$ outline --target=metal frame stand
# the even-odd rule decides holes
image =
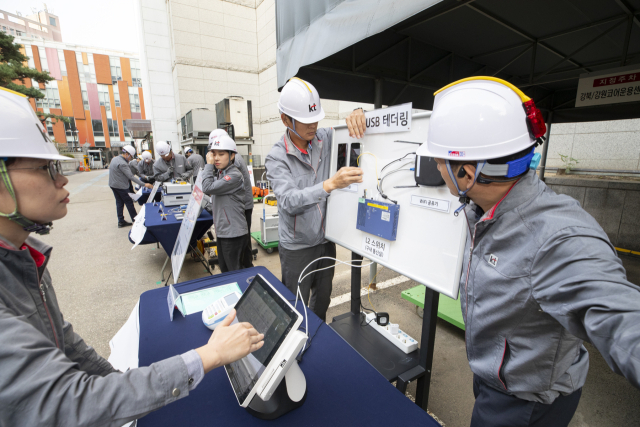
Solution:
[[[417,380],[417,389],[415,399],[415,403],[426,411],[429,397],[430,385],[436,329],[439,298],[439,293],[428,288],[425,293],[424,312],[420,344],[419,353],[419,361],[418,365],[399,375],[396,381],[396,388],[404,394],[410,382]],[[361,268],[363,257],[356,253],[352,252],[351,283],[351,313],[359,316],[361,309]]]

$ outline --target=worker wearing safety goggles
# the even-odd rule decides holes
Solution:
[[[279,224],[279,253],[282,270],[282,282],[295,294],[297,290],[300,273],[310,263],[320,257],[336,257],[336,245],[324,239],[324,230],[327,199],[332,191],[362,182],[362,170],[354,167],[342,167],[334,176],[330,176],[331,128],[318,128],[318,122],[325,117],[318,92],[312,84],[294,77],[283,87],[278,103],[282,121],[286,128],[286,132],[270,151],[265,161],[267,175],[278,201]],[[330,268],[308,275],[300,285],[303,300],[322,320],[326,320],[326,312],[329,307],[334,269]],[[312,264],[307,271],[325,268],[334,265],[336,261],[325,259]]]
[[[70,193],[64,188],[69,181],[61,172],[60,161],[68,159],[59,154],[25,96],[0,87],[0,199],[0,319],[0,426],[109,426],[118,427],[189,395],[197,386],[205,374],[216,367],[233,362],[262,347],[264,338],[248,323],[230,324],[236,316],[233,311],[212,334],[207,344],[194,350],[139,368],[119,372],[80,337],[62,315],[47,267],[52,251],[51,247],[33,237],[30,233],[49,234],[53,222],[66,216]],[[55,262],[69,262],[67,257],[59,256]]]
[[[576,410],[589,367],[589,357],[583,341],[590,342],[597,348],[613,371],[625,377],[637,388],[640,384],[640,288],[627,280],[625,270],[606,234],[597,222],[571,197],[554,193],[530,168],[536,145],[542,143],[546,128],[540,112],[529,97],[508,82],[490,77],[474,77],[453,83],[436,92],[426,143],[419,148],[416,155],[434,157],[442,176],[452,194],[460,197],[461,205],[456,212],[469,227],[460,282],[461,307],[466,329],[465,338],[468,362],[474,374],[473,389],[476,397],[471,426],[567,426]],[[364,126],[359,126],[358,134],[364,133]]]
[[[116,208],[119,228],[130,226],[133,224],[124,220],[124,206],[126,206],[132,221],[133,222],[137,214],[133,201],[129,195],[133,190],[131,183],[132,181],[139,185],[149,188],[154,188],[151,184],[143,182],[133,175],[130,164],[134,159],[136,151],[132,145],[123,146],[121,155],[116,157],[110,162],[109,169],[109,186],[112,190],[116,201]]]

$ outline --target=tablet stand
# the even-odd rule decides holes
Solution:
[[[256,394],[249,405],[246,409],[250,414],[260,419],[271,420],[275,419],[301,406],[306,401],[306,380],[304,374],[298,365],[297,361],[294,361],[287,372],[270,399],[266,401],[263,400]]]

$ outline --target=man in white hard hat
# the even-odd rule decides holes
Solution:
[[[155,145],[156,153],[161,157],[154,164],[155,180],[163,182],[170,181],[173,179],[188,181],[192,175],[192,167],[184,156],[180,154],[175,154],[172,150],[171,145],[165,141],[158,141]]]
[[[293,78],[283,87],[278,104],[282,121],[286,128],[285,133],[270,151],[265,161],[267,175],[278,201],[279,223],[279,253],[282,270],[282,282],[296,294],[300,272],[311,262],[321,257],[336,257],[336,245],[326,240],[324,236],[326,201],[332,191],[362,182],[362,170],[355,167],[342,167],[334,176],[330,176],[331,128],[318,128],[318,122],[325,117],[318,92],[312,84],[298,78]],[[326,320],[326,314],[330,301],[334,267],[310,275],[300,285],[303,300],[322,320]],[[310,271],[334,265],[336,261],[324,259],[308,267]]]
[[[189,164],[191,165],[193,173],[194,183],[197,177],[200,170],[204,168],[205,162],[203,158],[200,154],[194,152],[192,148],[188,147],[185,151],[185,155]]]
[[[143,182],[153,183],[155,181],[154,177],[154,173],[153,169],[154,161],[150,152],[145,150],[141,155],[141,159],[138,165],[138,175]]]
[[[214,130],[210,135],[207,151],[207,162],[203,172],[202,189],[205,194],[212,196],[211,200],[213,221],[215,227],[219,265],[222,273],[243,268],[242,260],[249,232],[245,216],[245,200],[244,179],[234,162],[234,157],[238,157],[235,141],[226,134],[216,134]]]
[[[244,199],[245,203],[245,215],[248,231],[246,246],[242,259],[242,264],[244,268],[249,268],[253,267],[253,263],[252,242],[250,237],[252,220],[253,204],[253,192],[250,175],[245,161],[242,155],[238,154],[234,158],[234,163],[243,176],[245,195]],[[230,136],[224,129],[216,129],[210,133],[209,139],[210,143],[214,139],[222,135]]]
[[[129,166],[133,175],[138,175],[138,167],[140,160],[140,156],[136,156],[135,153],[133,157],[129,162]]]
[[[640,384],[640,288],[629,282],[615,249],[598,223],[570,196],[554,194],[530,168],[536,144],[542,143],[546,128],[540,112],[530,98],[506,81],[490,77],[473,77],[453,83],[436,92],[426,143],[419,148],[417,155],[435,158],[442,176],[452,194],[460,197],[461,206],[457,211],[469,227],[460,285],[462,313],[465,322],[467,357],[474,375],[473,389],[476,399],[471,426],[567,426],[575,412],[588,371],[589,357],[583,341],[590,342],[597,348],[613,371],[624,376],[637,388]]]
[[[67,215],[69,193],[65,187],[69,180],[62,173],[60,161],[68,159],[59,154],[25,96],[0,87],[0,194],[0,325],[0,426],[121,426],[190,394],[210,370],[237,360],[262,347],[263,336],[247,323],[230,324],[235,318],[234,312],[214,331],[206,345],[144,367],[119,372],[80,337],[62,315],[47,266],[52,254],[52,247],[33,237],[30,233],[49,234],[53,222]],[[96,313],[105,309],[97,304]],[[66,262],[63,255],[57,262]]]
[[[132,200],[129,194],[132,181],[139,185],[149,188],[154,188],[151,184],[143,182],[134,175],[129,165],[130,161],[134,158],[136,151],[134,147],[127,145],[122,148],[122,154],[114,158],[109,165],[109,186],[112,190],[116,201],[116,209],[118,221],[118,228],[120,228],[133,225],[125,220],[124,215],[124,206],[126,206],[132,221],[133,222],[137,213]]]

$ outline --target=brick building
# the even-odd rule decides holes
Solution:
[[[45,39],[30,33],[13,34],[9,31],[3,29],[4,24],[0,29],[15,36],[15,42],[22,45],[21,51],[28,57],[28,67],[47,72],[55,79],[44,85],[31,80],[23,82],[27,87],[38,86],[45,96],[41,100],[30,99],[33,108],[42,112],[65,116],[71,120],[69,126],[61,122],[47,124],[49,134],[56,142],[78,147],[88,143],[90,147],[97,147],[106,152],[110,151],[119,152],[112,147],[120,147],[131,142],[124,123],[127,119],[146,119],[139,59],[136,54],[118,51],[68,44],[59,40]],[[59,19],[45,11],[32,16],[44,19],[55,18],[55,23],[59,29]],[[0,15],[7,17],[16,16],[0,10]],[[33,21],[20,17],[28,25]]]

